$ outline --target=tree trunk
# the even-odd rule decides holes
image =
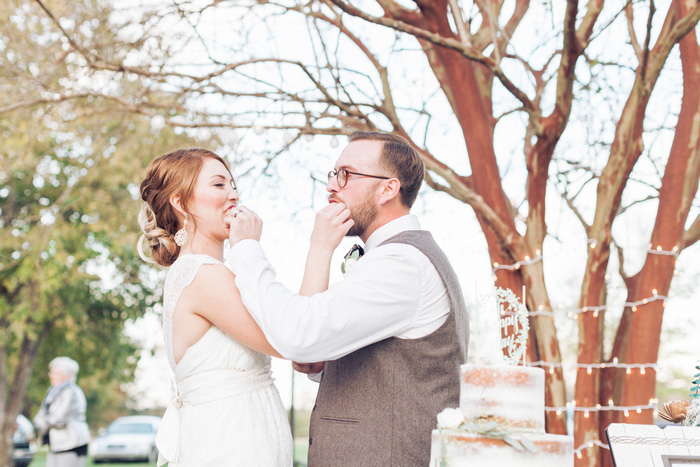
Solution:
[[[16,417],[20,413],[22,401],[28,385],[38,353],[40,345],[46,338],[51,327],[51,322],[47,322],[42,327],[40,331],[34,335],[27,333],[23,336],[17,367],[11,385],[6,384],[3,388],[10,387],[9,393],[3,391],[0,405],[3,409],[0,413],[0,435],[2,439],[0,443],[0,460],[4,459],[8,462],[0,464],[12,466],[12,436],[16,428]],[[4,343],[0,347],[0,361],[6,362],[6,349]],[[0,376],[7,379],[6,366],[2,364],[6,372]]]
[[[679,42],[683,67],[684,95],[672,146],[663,177],[655,225],[651,237],[647,258],[644,265],[638,274],[628,280],[629,287],[628,302],[643,302],[638,306],[626,310],[617,332],[612,354],[619,361],[629,363],[652,364],[657,362],[664,305],[664,298],[668,296],[676,262],[676,256],[681,252],[684,228],[693,198],[697,192],[700,175],[700,147],[698,143],[700,136],[700,52],[695,33],[691,31]],[[632,369],[628,371],[610,370],[606,373],[607,381],[601,388],[601,400],[613,400],[616,405],[632,406],[649,404],[655,397],[656,374],[653,369]],[[653,422],[653,410],[635,410],[625,414],[610,414],[603,418],[600,428],[601,435],[609,423],[616,422],[649,424]],[[676,1],[674,5],[679,15],[684,15],[684,5]],[[609,459],[604,465],[612,465]]]
[[[12,466],[12,435],[15,429],[10,427],[10,421],[17,423],[12,419],[5,416],[7,404],[7,389],[8,385],[7,376],[7,346],[9,341],[7,333],[7,321],[5,315],[0,318],[0,465],[8,466]],[[5,309],[3,313],[8,312]]]
[[[13,418],[11,420],[4,416],[0,426],[0,435],[2,438],[0,444],[0,465],[9,466],[13,466],[13,442],[12,440],[13,434],[16,428],[16,422]]]

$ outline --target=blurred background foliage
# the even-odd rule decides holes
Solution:
[[[47,373],[50,360],[59,355],[70,356],[80,363],[79,383],[88,397],[90,426],[105,426],[112,418],[123,413],[127,396],[123,386],[133,380],[140,350],[123,335],[125,322],[138,318],[158,303],[157,273],[139,258],[135,248],[138,237],[137,213],[140,207],[137,187],[151,158],[178,147],[197,145],[186,133],[177,134],[168,128],[153,130],[149,119],[90,93],[104,84],[98,74],[76,78],[77,69],[66,53],[66,43],[34,2],[12,1],[0,4],[0,125],[0,339],[2,406],[11,411],[12,398],[26,388],[20,410],[31,418],[36,412],[49,384]],[[123,54],[139,48],[139,43],[127,43],[115,37],[109,27],[110,2],[90,1],[86,2],[48,1],[55,11],[68,14],[77,26],[110,49],[101,53]],[[120,86],[114,93],[139,94],[148,89],[140,80],[124,79],[120,82],[110,81],[109,86]],[[69,82],[75,87],[73,98],[54,101],[53,89]],[[21,366],[31,365],[28,381]]]

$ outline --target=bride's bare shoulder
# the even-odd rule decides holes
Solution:
[[[238,291],[235,282],[235,276],[230,269],[221,263],[213,263],[211,264],[204,264],[200,266],[192,283],[193,289],[198,290],[205,294],[214,296],[221,295],[228,295],[232,293],[238,296]]]

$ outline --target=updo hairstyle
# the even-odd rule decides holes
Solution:
[[[181,208],[188,214],[188,202],[192,199],[194,188],[205,158],[210,158],[221,162],[230,173],[228,166],[220,156],[206,149],[195,148],[178,150],[154,159],[148,166],[147,174],[140,186],[140,194],[144,203],[138,217],[138,221],[143,233],[138,243],[138,250],[142,259],[167,267],[173,264],[179,255],[180,247],[174,242],[174,235],[182,226],[176,210],[170,203],[170,198],[175,195],[179,195]],[[196,226],[196,220],[192,217],[190,221]]]

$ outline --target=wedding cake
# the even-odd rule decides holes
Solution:
[[[460,408],[447,408],[438,415],[438,428],[432,431],[431,467],[487,466],[550,467],[565,467],[574,465],[573,440],[571,436],[546,434],[544,420],[544,390],[545,378],[544,369],[508,364],[500,356],[506,351],[512,364],[517,362],[524,353],[528,329],[527,310],[519,304],[511,290],[495,289],[500,319],[493,320],[501,325],[494,330],[487,324],[485,330],[472,326],[474,338],[486,364],[463,364],[460,369]],[[500,327],[509,327],[511,338],[501,339]]]

